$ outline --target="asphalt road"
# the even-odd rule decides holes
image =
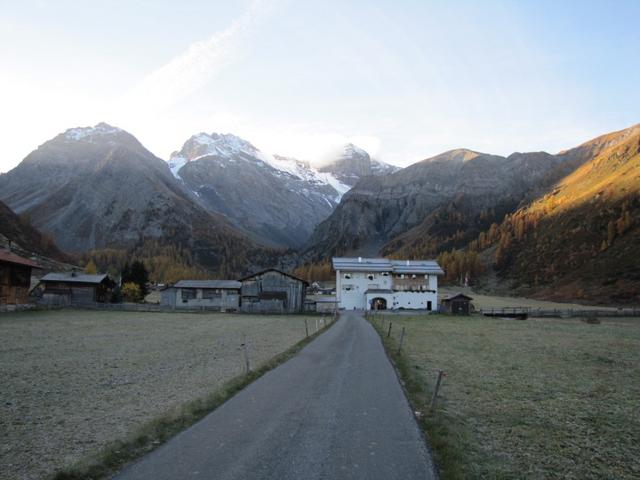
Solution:
[[[206,479],[385,479],[437,479],[425,442],[377,334],[358,312],[342,313],[339,321],[290,360],[266,374],[200,421],[137,462],[125,468],[116,478],[121,480]]]

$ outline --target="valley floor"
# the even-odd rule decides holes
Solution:
[[[551,319],[507,320],[477,316],[457,317],[440,315],[420,316],[378,315],[373,318],[373,323],[384,335],[389,352],[395,359],[408,392],[419,415],[445,479],[487,478],[579,478],[584,479],[607,478],[630,479],[640,477],[640,447],[637,441],[640,429],[637,401],[640,396],[640,321],[636,319],[601,319],[601,324],[588,324],[576,319]],[[430,414],[428,408],[438,369],[446,371],[435,414]],[[406,332],[401,356],[396,355],[401,328]],[[393,322],[391,340],[386,340],[389,321]]]
[[[39,479],[99,451],[112,441],[125,438],[143,424],[217,390],[225,381],[244,373],[243,338],[247,336],[252,364],[255,368],[305,338],[304,316],[258,316],[215,314],[174,314],[79,311],[56,311],[52,312],[25,312],[0,315],[0,386],[0,430],[2,434],[0,445],[0,479]]]
[[[521,297],[514,297],[502,295],[481,293],[474,292],[470,287],[454,287],[446,286],[439,289],[439,294],[440,300],[446,297],[460,292],[473,298],[472,302],[476,309],[523,307],[535,309],[586,310],[593,309],[604,310],[614,307],[591,306],[583,304],[548,301]]]

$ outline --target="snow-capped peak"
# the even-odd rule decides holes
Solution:
[[[329,196],[333,202],[339,202],[341,197],[351,188],[341,182],[330,173],[326,172],[320,172],[305,162],[292,158],[269,154],[261,151],[249,142],[232,134],[200,133],[190,137],[179,152],[174,152],[171,156],[168,164],[175,177],[181,178],[179,173],[186,163],[194,162],[207,157],[214,157],[221,161],[222,167],[239,162],[249,162],[268,169],[275,176],[296,181],[300,180],[318,186],[324,185],[332,187],[336,194]]]
[[[69,129],[65,131],[64,135],[67,140],[80,141],[80,140],[91,141],[95,138],[108,136],[120,133],[122,130],[116,127],[114,127],[102,122],[93,127],[78,127]]]

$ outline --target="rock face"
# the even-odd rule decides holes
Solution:
[[[306,241],[316,225],[329,216],[343,195],[350,187],[342,183],[329,172],[319,172],[307,163],[291,158],[265,154],[248,142],[233,135],[199,133],[187,140],[181,150],[172,154],[169,165],[175,176],[192,192],[199,203],[210,211],[225,215],[233,224],[255,239],[272,246],[297,247]]]
[[[352,187],[362,178],[371,175],[378,176],[390,174],[400,169],[399,168],[376,160],[372,160],[367,152],[360,148],[350,143],[345,145],[341,153],[334,159],[323,165],[319,170],[322,172],[327,172],[332,174],[343,183]]]
[[[457,233],[447,222],[459,215],[472,218],[479,217],[482,212],[493,211],[492,216],[499,216],[515,208],[533,186],[540,182],[555,168],[563,162],[561,158],[545,153],[514,153],[507,158],[463,149],[449,151],[386,176],[364,178],[347,194],[331,216],[316,229],[305,249],[305,257],[316,260],[330,255],[360,253],[370,255],[380,252],[391,253],[413,239],[411,233],[423,240],[425,235],[446,239]],[[399,244],[383,249],[392,239],[396,239],[401,235],[405,235]],[[472,237],[480,225],[474,225],[473,231],[461,233]]]
[[[189,250],[197,262],[215,271],[226,255],[245,260],[248,252],[255,249],[255,245],[233,227],[221,216],[210,213],[193,201],[190,195],[174,177],[166,163],[149,152],[131,134],[103,123],[92,127],[70,129],[42,145],[23,160],[16,168],[0,177],[0,198],[18,213],[27,213],[36,227],[53,235],[58,245],[69,252],[81,252],[109,247],[131,249],[151,240],[179,246]],[[242,269],[242,265],[234,264],[233,268]]]

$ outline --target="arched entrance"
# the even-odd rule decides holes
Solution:
[[[378,297],[377,298],[373,298],[371,301],[371,308],[374,310],[386,310],[387,308],[387,303],[386,299]]]

